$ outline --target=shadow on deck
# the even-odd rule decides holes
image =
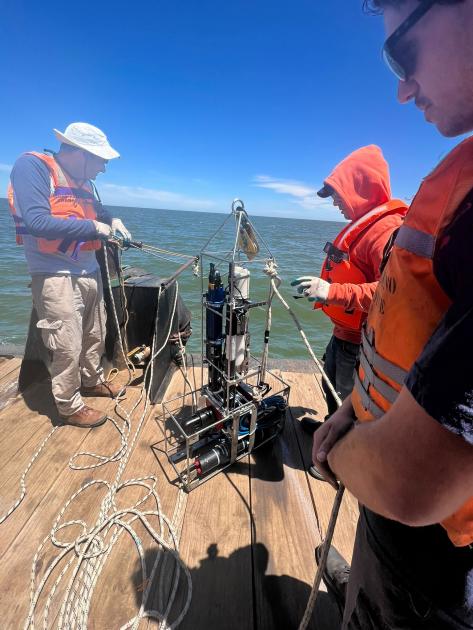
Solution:
[[[318,376],[297,366],[300,371],[279,372],[291,387],[290,407],[284,432],[278,440],[205,483],[185,497],[177,529],[180,533],[179,554],[191,573],[193,588],[191,605],[179,628],[187,629],[269,630],[297,628],[304,611],[316,569],[314,552],[326,529],[335,492],[326,484],[315,481],[306,473],[310,460],[311,439],[300,430],[299,421],[302,416],[323,417],[326,410]],[[110,455],[120,447],[119,434],[112,422],[89,432],[72,427],[57,427],[26,477],[26,498],[0,527],[0,582],[2,627],[11,628],[23,627],[30,606],[29,587],[34,555],[66,502],[83,484],[97,478],[113,481],[119,464],[115,461],[95,469],[73,470],[68,466],[72,455],[83,452],[74,462],[85,467],[97,462],[88,453]],[[23,397],[16,395],[19,359],[0,360],[0,470],[0,518],[20,495],[20,477],[37,449],[56,424],[57,417],[47,385],[30,387]],[[146,608],[166,607],[176,563],[169,553],[157,551],[156,545],[137,527],[143,546],[144,560],[149,572],[159,552],[161,564],[166,558],[166,580],[143,581],[141,562],[129,537],[122,536],[111,554],[96,586],[86,626],[91,629],[116,628],[133,618],[141,606],[144,592],[150,587]],[[155,419],[162,412],[158,406],[150,408],[122,477],[126,479],[155,475],[163,512],[171,518],[178,513],[180,497],[177,487],[170,482],[175,476],[161,449],[162,436]],[[336,529],[335,546],[350,560],[357,515],[357,504],[347,493]],[[336,630],[339,626],[337,607],[326,593],[320,593],[310,628],[321,630]],[[81,504],[72,503],[67,512],[67,519],[82,519],[92,526],[103,496],[98,489],[81,494]],[[36,585],[58,550],[45,547],[37,558]],[[59,585],[50,607],[50,624],[56,623],[67,582]],[[186,599],[183,577],[169,618],[175,620]],[[110,400],[98,399],[93,403],[119,422]],[[182,391],[182,376],[176,373],[168,389],[168,397]],[[140,388],[130,387],[124,405],[129,409],[138,400]],[[124,502],[136,501],[136,489],[125,490]],[[39,610],[44,610],[47,594],[40,597]],[[156,627],[154,620],[143,620],[143,626]]]

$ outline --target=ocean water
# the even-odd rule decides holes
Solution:
[[[333,239],[342,227],[342,223],[252,216],[249,208],[251,221],[276,260],[279,274],[282,279],[281,292],[297,316],[316,354],[321,357],[331,333],[331,323],[320,310],[315,311],[306,299],[294,300],[290,280],[300,275],[318,275],[323,261],[322,251],[326,242]],[[114,207],[111,212],[122,219],[135,239],[157,247],[190,255],[198,255],[207,241],[227,218],[225,214]],[[31,298],[28,286],[30,279],[27,271],[22,248],[15,243],[13,222],[9,214],[6,200],[0,198],[0,275],[2,279],[0,287],[0,344],[25,344],[31,306]],[[276,297],[273,303],[272,325],[270,339],[270,358],[305,359],[309,356],[292,319]],[[189,346],[192,352],[199,353],[201,346],[201,279],[194,277],[190,268],[179,277],[180,292],[193,317],[193,333]],[[161,260],[143,252],[129,250],[123,253],[123,264],[138,266],[162,277],[169,277],[181,263]],[[266,300],[270,284],[260,262],[251,262],[248,267],[250,271],[250,298],[255,301]],[[257,355],[261,350],[265,316],[263,309],[255,308],[250,311],[251,348]],[[232,216],[206,250],[223,252],[232,249],[235,234],[235,223]],[[266,248],[262,245],[258,259],[265,257]],[[227,267],[224,262],[218,265],[224,276]],[[210,260],[207,256],[204,261],[206,275]]]

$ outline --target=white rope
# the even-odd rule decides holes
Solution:
[[[328,555],[333,537],[337,520],[345,489],[340,482],[334,501],[326,534],[322,544],[322,552],[314,580],[304,614],[299,626],[298,630],[306,630],[312,617],[320,587],[321,580],[326,567]]]
[[[43,628],[48,627],[49,611],[58,587],[75,562],[75,567],[69,580],[60,610],[58,628],[69,630],[75,628],[86,630],[93,590],[114,546],[125,531],[130,535],[137,548],[141,565],[144,588],[141,605],[137,615],[126,623],[122,628],[137,628],[142,618],[151,617],[161,621],[160,630],[176,628],[184,617],[190,605],[192,590],[190,572],[178,556],[178,544],[187,495],[180,487],[172,522],[162,513],[159,498],[155,490],[157,479],[153,476],[119,482],[134,447],[148,410],[149,400],[145,388],[148,371],[152,383],[154,362],[169,340],[177,303],[178,287],[176,281],[176,291],[169,328],[164,344],[156,351],[155,346],[156,334],[153,338],[152,354],[144,375],[143,387],[139,398],[130,411],[123,408],[118,399],[129,383],[131,374],[123,344],[120,345],[129,376],[129,381],[120,391],[115,409],[124,422],[124,429],[112,418],[113,423],[120,435],[121,445],[110,457],[87,452],[76,453],[71,459],[70,466],[74,469],[95,468],[114,461],[121,461],[113,484],[103,480],[97,480],[84,484],[66,503],[56,519],[50,533],[39,546],[32,564],[30,609],[24,626],[25,630],[34,627],[34,618],[39,599],[55,569],[69,556],[51,588],[43,613]],[[85,521],[73,520],[61,523],[61,519],[68,507],[83,492],[91,486],[102,483],[108,490],[101,505],[99,517],[93,527],[87,528]],[[164,551],[171,553],[180,570],[176,571],[165,611],[145,610],[146,602]],[[336,496],[319,566],[306,610],[298,630],[304,630],[311,618],[333,533],[344,489],[341,485]],[[341,401],[315,355],[297,318],[278,290],[281,280],[277,275],[275,263],[270,260],[265,271],[271,278],[272,293],[276,294],[293,319],[310,354],[337,403]],[[143,545],[131,524],[139,520],[159,548],[149,578],[146,571]],[[115,504],[115,497],[122,488],[140,485],[148,490],[148,494],[134,505],[126,509],[118,510]],[[36,587],[36,576],[37,564],[42,550],[49,541],[62,550],[48,567],[40,582]],[[187,580],[188,592],[183,608],[175,620],[169,625],[168,618],[176,596],[181,569]],[[45,439],[32,458],[20,480],[22,494],[0,521],[4,522],[23,500],[26,493],[25,479],[29,470],[49,439],[58,427],[55,427]],[[74,525],[81,527],[81,534],[69,543],[60,542],[57,537],[58,532]],[[131,417],[141,402],[146,392],[145,405],[132,440],[128,445],[131,428]],[[96,464],[85,466],[75,465],[75,459],[82,456],[88,456],[98,460]],[[151,496],[156,503],[156,510],[143,511],[138,509]],[[114,301],[112,296],[113,313],[119,336],[120,329]],[[158,518],[159,532],[154,529],[149,521],[149,517]],[[183,376],[188,384],[187,369],[184,358]],[[106,274],[110,285],[108,262],[105,255]],[[158,297],[158,306],[162,293],[161,288]]]
[[[68,578],[62,597],[57,626],[61,630],[86,630],[94,588],[116,544],[125,531],[136,544],[142,572],[143,593],[139,612],[122,627],[136,629],[143,618],[150,617],[159,620],[161,630],[169,630],[178,626],[189,609],[192,593],[191,574],[179,556],[179,540],[187,498],[182,486],[179,489],[172,522],[163,513],[156,489],[157,477],[150,476],[120,481],[143,426],[150,402],[146,387],[148,372],[152,384],[154,362],[169,341],[177,306],[178,286],[176,281],[172,311],[163,344],[156,349],[159,305],[163,290],[159,290],[151,357],[144,373],[143,384],[139,398],[129,411],[121,405],[120,396],[131,381],[131,375],[123,346],[115,303],[111,296],[113,314],[119,337],[121,350],[128,370],[128,381],[118,394],[115,410],[124,423],[123,427],[111,419],[120,436],[120,447],[110,456],[87,452],[76,453],[68,464],[74,469],[96,468],[110,462],[119,461],[119,465],[113,482],[97,479],[84,484],[68,499],[58,514],[49,534],[43,539],[33,559],[30,582],[30,606],[24,625],[25,630],[35,628],[35,618],[41,597],[49,586],[49,590],[43,611],[43,628],[48,628],[51,609],[60,585]],[[62,521],[67,509],[91,486],[101,486],[106,492],[101,503],[98,517],[92,527],[82,520]],[[160,586],[169,576],[165,561],[169,554],[174,560],[176,568],[165,604],[158,610],[146,609],[147,599],[161,564]],[[145,496],[132,506],[118,510],[115,499],[122,489],[139,486],[146,489]],[[144,546],[135,529],[138,522],[143,526],[156,546],[156,558],[149,576],[146,568]],[[26,496],[25,478],[34,462],[56,429],[56,426],[44,440],[32,458],[20,480],[22,494],[0,521],[6,520]],[[40,581],[36,584],[41,554],[49,542],[61,551],[48,566]],[[173,621],[169,620],[182,574],[187,585],[187,598]],[[59,534],[72,527],[80,527],[80,534],[67,542],[59,540]],[[130,442],[132,416],[144,398],[144,407]],[[94,464],[81,466],[75,463],[76,459],[87,455],[98,461]],[[110,280],[107,257],[105,254],[105,267],[109,288]],[[153,501],[154,509],[142,509],[147,500]],[[158,521],[157,531],[149,519]]]
[[[265,335],[264,346],[261,361],[260,381],[264,383],[267,368],[267,364],[269,352],[269,338],[272,322],[272,302],[274,295],[274,289],[272,281],[271,283],[268,298],[265,327]],[[268,259],[265,266],[264,271],[268,274],[276,273],[277,267],[276,262],[272,259]]]
[[[271,284],[275,293],[292,318],[313,361],[320,372],[323,379],[334,398],[338,406],[342,404],[341,400],[324,370],[322,365],[315,355],[309,343],[305,333],[298,319],[281,294],[278,289],[282,281],[277,274],[277,267],[274,260],[270,259],[266,263],[264,271],[271,279]]]
[[[195,256],[171,251],[145,244],[139,246],[133,243],[130,243],[129,247],[148,254],[152,256],[166,261],[175,263],[178,259],[186,260],[190,260],[196,257]]]
[[[339,512],[345,488],[340,482],[334,501],[329,523],[322,545],[322,553],[303,617],[297,630],[306,630],[311,619],[319,591],[322,577],[326,567],[328,554],[331,545]],[[277,274],[277,267],[274,260],[268,260],[264,271],[271,279],[271,284],[275,293],[291,316],[295,323],[310,355],[338,406],[342,404],[341,400],[324,370],[321,364],[315,355],[310,345],[297,317],[284,299],[278,289],[282,281]]]

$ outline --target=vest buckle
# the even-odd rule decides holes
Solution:
[[[327,242],[322,250],[326,253],[328,258],[330,261],[338,264],[345,260],[345,261],[349,261],[349,256],[348,252],[344,252],[335,246],[331,242]]]

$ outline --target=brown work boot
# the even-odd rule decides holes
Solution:
[[[84,405],[80,410],[69,416],[60,416],[61,422],[66,425],[76,426],[82,428],[91,428],[99,426],[105,423],[107,416],[104,412],[94,409],[86,405]]]
[[[81,394],[84,396],[103,397],[107,397],[116,398],[123,388],[124,390],[120,398],[123,398],[126,390],[125,390],[123,385],[111,383],[112,382],[104,382],[91,387],[81,386]]]

